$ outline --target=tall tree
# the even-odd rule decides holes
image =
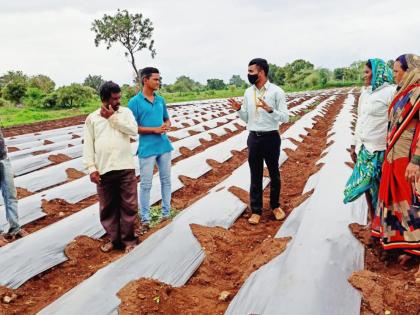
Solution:
[[[40,75],[32,76],[29,80],[29,86],[32,87],[37,88],[44,92],[45,93],[49,93],[53,91],[55,87],[55,83],[52,79],[45,75],[39,74]]]
[[[7,83],[12,82],[18,81],[22,81],[26,83],[28,83],[28,76],[21,71],[8,71],[8,72],[0,77],[0,88],[4,87]]]
[[[89,74],[84,81],[83,85],[88,86],[96,90],[97,91],[99,91],[100,86],[105,82],[102,77],[101,75],[91,75]]]
[[[229,85],[233,85],[237,87],[241,87],[246,85],[246,82],[239,76],[241,75],[232,75],[231,79],[229,81]]]
[[[210,90],[221,90],[225,88],[226,86],[223,80],[221,79],[207,79],[207,88]]]
[[[151,20],[147,18],[143,18],[143,14],[131,14],[126,10],[122,10],[118,9],[117,13],[113,16],[105,14],[102,19],[93,21],[91,30],[95,32],[95,45],[98,46],[102,42],[106,43],[106,48],[109,50],[114,43],[119,43],[126,49],[125,56],[128,57],[135,73],[137,80],[139,77],[139,69],[136,63],[135,54],[144,49],[148,49],[151,53],[152,59],[156,55],[156,51],[154,48],[154,41],[152,38],[152,34],[154,29]]]
[[[178,77],[173,85],[170,86],[170,90],[177,92],[187,92],[197,90],[201,88],[201,87],[200,83],[195,81],[187,76],[183,75],[179,77]]]

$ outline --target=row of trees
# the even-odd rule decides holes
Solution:
[[[337,86],[356,85],[361,84],[364,65],[366,61],[360,61],[354,62],[348,67],[342,67],[331,70],[324,68],[317,68],[310,62],[302,59],[298,59],[282,67],[275,64],[270,64],[269,77],[270,81],[287,89],[291,90],[332,87]],[[249,85],[238,75],[233,75],[227,84],[222,79],[208,79],[207,84],[203,85],[187,76],[184,75],[177,78],[174,84],[163,84],[162,90],[166,92],[194,92],[208,90],[218,90],[238,88],[244,88]]]
[[[57,88],[55,82],[47,76],[43,75],[28,76],[20,71],[10,71],[0,77],[0,106],[7,104],[22,104],[44,108],[66,108],[79,107],[96,98],[98,89],[105,80],[99,75],[90,75],[84,80],[83,84],[75,83]],[[354,62],[348,67],[342,67],[331,70],[324,68],[317,68],[310,62],[302,59],[298,59],[282,67],[270,63],[269,80],[274,83],[284,87],[288,90],[306,89],[361,84],[365,61]],[[228,82],[216,78],[208,79],[205,85],[187,76],[182,75],[172,84],[162,84],[161,93],[183,93],[209,91],[229,89],[233,90],[246,88],[249,84],[239,75],[233,75]],[[127,98],[134,96],[137,90],[135,86],[123,85],[123,96]]]
[[[20,71],[10,71],[0,77],[0,106],[11,104],[23,104],[29,106],[44,108],[67,108],[80,107],[96,97],[98,89],[104,81],[101,76],[95,75],[89,75],[85,80],[83,84],[74,83],[67,86],[63,86],[56,89],[56,84],[52,79],[45,75],[28,76]]]

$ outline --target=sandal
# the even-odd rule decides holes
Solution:
[[[255,225],[259,224],[261,216],[257,214],[253,213],[255,214],[252,214],[250,218],[248,220],[249,223],[253,225]]]
[[[2,235],[0,235],[0,247],[2,247],[8,244],[9,243],[6,238]]]
[[[131,252],[131,251],[135,249],[136,246],[134,245],[129,245],[125,247],[125,254],[127,254]]]
[[[29,235],[29,234],[26,230],[22,229],[20,229],[18,233],[15,234],[15,236],[18,236],[22,238]]]
[[[102,245],[101,246],[100,248],[102,252],[106,253],[111,252],[114,248],[114,244],[110,241]]]
[[[138,235],[141,235],[139,236],[146,234],[150,229],[150,227],[148,223],[143,223],[138,230]]]
[[[285,212],[280,208],[276,208],[273,210],[273,214],[275,218],[275,219],[279,221],[284,219],[286,216]]]

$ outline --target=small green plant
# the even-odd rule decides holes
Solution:
[[[161,222],[162,216],[162,206],[160,205],[158,206],[152,206],[150,210],[150,225],[151,227],[155,226]],[[170,217],[171,219],[175,217],[178,213],[178,212],[175,208],[171,208],[170,215]]]
[[[292,116],[289,118],[289,122],[293,123],[300,119],[301,117],[297,115],[293,116]]]

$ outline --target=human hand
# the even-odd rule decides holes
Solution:
[[[90,174],[90,178],[91,182],[97,184],[98,186],[101,182],[101,180],[100,175],[98,171],[96,171]]]
[[[233,109],[237,111],[239,111],[241,109],[242,103],[241,103],[237,101],[232,98],[230,98],[229,100],[228,98],[228,103],[231,107]]]
[[[107,119],[113,115],[115,111],[113,110],[112,106],[109,106],[108,108],[104,105],[102,105],[100,113],[103,118]]]
[[[407,167],[405,173],[405,179],[410,183],[415,183],[415,181],[419,181],[420,177],[420,166],[412,163],[410,162]]]
[[[259,97],[260,104],[261,105],[257,106],[262,108],[269,113],[273,112],[273,108],[267,104],[263,98]]]

